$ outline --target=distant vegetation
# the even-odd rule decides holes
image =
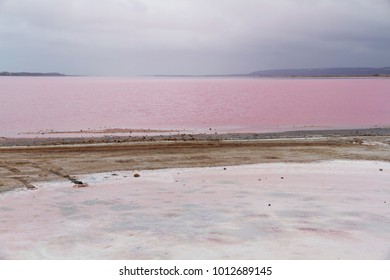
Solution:
[[[0,76],[66,76],[65,74],[57,73],[45,73],[27,72],[12,72],[2,71],[4,72],[0,72]]]

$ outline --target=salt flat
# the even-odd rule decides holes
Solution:
[[[89,174],[77,176],[89,187],[75,188],[69,180],[36,183],[37,190],[14,190],[0,194],[0,258],[5,259],[390,259],[390,163],[378,161],[345,161],[338,160],[307,163],[266,163],[223,167],[162,169],[137,172],[142,176],[134,177],[134,172],[124,171]]]

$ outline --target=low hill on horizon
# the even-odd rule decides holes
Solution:
[[[280,69],[266,70],[256,71],[248,74],[245,76],[275,77],[314,77],[353,76],[386,76],[390,75],[390,67],[375,68],[365,67],[339,67],[335,68],[314,68],[292,69]]]

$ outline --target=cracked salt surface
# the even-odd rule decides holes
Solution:
[[[369,161],[326,161],[314,163],[273,163],[235,166],[219,167],[151,170],[138,172],[141,176],[137,178],[129,170],[76,176],[89,185],[85,188],[74,188],[70,181],[46,182],[35,184],[39,189],[31,191],[13,191],[0,195],[0,257],[4,259],[386,259],[390,257],[390,163]]]

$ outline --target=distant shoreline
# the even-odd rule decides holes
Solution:
[[[311,76],[300,76],[296,75],[286,76],[272,76],[250,75],[157,75],[145,76],[145,77],[168,78],[266,78],[273,79],[284,78],[282,79],[290,78],[294,79],[295,78],[314,78],[323,79],[330,78],[328,79],[337,78],[341,78],[339,79],[346,78],[344,79],[351,78],[390,78],[390,74],[388,74],[383,75],[344,75],[346,76],[340,75],[333,75]]]
[[[236,78],[283,78],[390,78],[390,67],[381,67],[377,68],[365,67],[334,67],[332,68],[307,68],[285,69],[280,69],[262,70],[249,73],[225,74],[197,74],[193,75],[181,74],[158,74],[135,76],[138,77],[172,77],[177,78],[181,77],[186,78]],[[41,77],[64,77],[81,76],[79,75],[68,75],[57,72],[28,72],[22,71],[18,72],[0,71],[0,76],[18,76]],[[89,75],[80,75],[83,76],[91,76]]]
[[[2,71],[4,72],[0,72],[0,76],[10,76],[23,77],[27,76],[28,77],[62,77],[69,76],[64,74],[55,72],[46,73],[32,72],[14,72]]]
[[[153,75],[159,77],[247,77],[270,78],[349,78],[372,77],[390,77],[390,67],[373,68],[367,67],[335,67],[333,68],[311,68],[289,69],[280,69],[262,70],[249,73],[245,73],[225,75]]]

